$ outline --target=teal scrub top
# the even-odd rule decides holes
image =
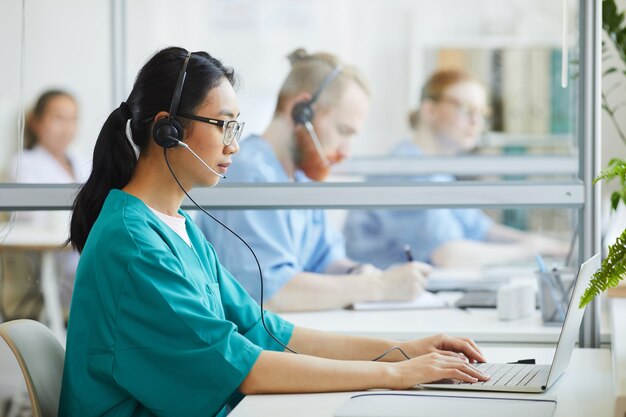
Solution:
[[[220,265],[214,250],[185,212],[179,211],[186,219],[186,226],[191,242],[191,248],[140,200],[120,190],[111,190],[90,233],[80,259],[70,312],[59,416],[224,416],[229,408],[243,397],[237,390],[263,350],[284,350],[267,333],[262,326],[259,307],[227,270]],[[265,313],[266,324],[277,338],[287,345],[294,325],[269,312]]]

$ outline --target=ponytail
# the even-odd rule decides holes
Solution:
[[[110,190],[123,188],[129,182],[137,162],[134,150],[126,136],[125,129],[130,111],[124,102],[120,107],[112,112],[103,125],[96,142],[93,155],[93,168],[90,176],[79,192],[74,202],[70,228],[70,241],[72,245],[78,252],[82,252],[89,233],[99,214]]]

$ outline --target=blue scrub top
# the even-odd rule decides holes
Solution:
[[[394,264],[406,262],[406,256],[403,248],[408,243],[411,247],[415,261],[430,262],[433,251],[445,243],[456,240],[464,239],[484,241],[494,222],[479,209],[460,209],[440,208],[442,209],[354,210],[349,213],[344,229],[347,253],[350,258],[360,262],[370,262],[380,268],[386,268]],[[412,142],[404,141],[390,155],[401,157],[424,157],[421,149]],[[442,182],[455,181],[452,175],[426,175],[407,178],[413,181]]]
[[[59,416],[210,416],[226,414],[226,405],[232,405],[242,398],[238,389],[263,349],[281,351],[282,347],[269,336],[261,324],[259,307],[219,262],[214,251],[185,212],[178,212],[185,217],[191,248],[140,200],[120,190],[111,190],[90,233],[80,259],[70,312]],[[289,341],[294,326],[268,311],[265,316],[268,327],[286,345]]]
[[[300,272],[323,273],[332,262],[345,258],[345,243],[341,234],[328,223],[325,212],[318,209],[285,209],[283,210],[244,210],[214,211],[210,213],[238,233],[255,251],[263,272],[265,300],[269,299],[290,280]],[[197,221],[200,228],[210,242],[216,242],[216,250],[222,263],[240,282],[251,296],[258,302],[260,298],[260,280],[257,266],[249,250],[235,237],[203,213],[199,213]],[[228,182],[292,182],[269,145],[261,136],[252,135],[242,142],[239,154],[235,156],[227,177]],[[311,181],[300,171],[295,172],[295,182],[307,182]]]

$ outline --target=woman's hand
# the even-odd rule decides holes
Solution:
[[[409,357],[416,357],[432,353],[438,353],[445,356],[454,357],[473,363],[476,362],[487,362],[475,342],[468,338],[461,338],[453,337],[443,334],[437,335],[418,340],[409,341],[400,343],[400,347],[406,352]]]
[[[433,382],[444,379],[453,379],[471,383],[488,380],[490,378],[482,374],[471,364],[464,359],[446,354],[432,352],[406,361],[387,364],[391,367],[392,377],[391,389],[407,389],[419,384]]]

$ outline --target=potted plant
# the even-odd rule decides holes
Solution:
[[[626,27],[624,13],[619,11],[614,0],[602,0],[602,27],[609,40],[611,47],[603,41],[603,58],[607,57],[613,48],[621,61],[621,68],[611,67],[603,71],[603,78],[617,81],[617,85],[605,94],[602,90],[602,107],[609,116],[615,126],[619,136],[626,146],[626,135],[616,115],[626,104],[622,103],[614,106],[609,103],[608,96],[619,86],[626,76]],[[580,308],[584,307],[596,296],[607,289],[616,287],[626,274],[626,228],[614,243],[609,246],[607,255],[598,271],[596,271],[589,286],[585,291],[580,300]],[[611,210],[615,211],[620,203],[626,204],[626,159],[613,158],[609,163],[607,169],[600,173],[594,180],[594,184],[602,180],[610,181],[616,178],[620,179],[620,188],[611,194]]]

